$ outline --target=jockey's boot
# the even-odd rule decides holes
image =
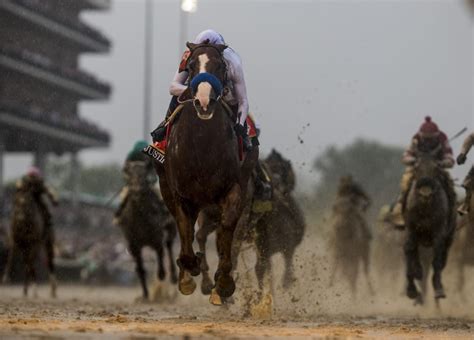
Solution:
[[[251,142],[247,132],[247,128],[246,125],[237,124],[236,126],[235,124],[235,131],[237,136],[242,137],[242,142],[244,150],[244,151],[249,152],[253,149],[253,147],[252,142]]]
[[[121,201],[118,208],[114,214],[113,224],[117,226],[120,222],[120,220],[123,210],[125,207],[128,197],[128,188],[126,187],[125,186],[120,195],[121,197]]]
[[[457,212],[461,215],[465,215],[469,213],[471,199],[472,195],[472,191],[471,189],[466,187],[465,189],[466,191],[465,199],[462,204],[458,207]]]
[[[267,172],[262,165],[261,161],[257,161],[256,168],[256,183],[257,191],[259,191],[259,197],[263,200],[271,200],[273,195],[273,188],[271,182],[271,180]]]
[[[268,175],[262,166],[262,164],[258,160],[256,167],[254,176],[255,194],[254,202],[251,210],[255,213],[263,213],[271,211],[272,209],[273,187],[272,189],[271,181]]]
[[[159,124],[159,125],[155,130],[151,132],[152,139],[154,143],[158,142],[162,142],[165,139],[166,135],[166,123],[168,119],[174,111],[175,111],[179,104],[178,101],[178,97],[174,96],[173,96],[170,102],[165,118],[165,120]]]
[[[396,228],[403,229],[405,225],[405,222],[403,216],[403,195],[400,195],[396,202],[393,206],[388,217],[388,222],[394,225]]]

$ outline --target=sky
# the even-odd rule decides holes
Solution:
[[[213,28],[222,33],[226,40],[242,57],[251,108],[262,124],[261,149],[263,155],[275,147],[294,163],[300,176],[300,189],[316,179],[310,171],[312,161],[329,145],[343,146],[360,137],[400,146],[406,146],[426,115],[430,115],[451,136],[465,126],[474,127],[474,112],[473,27],[464,2],[454,0],[386,0],[267,1],[261,0],[199,0],[197,12],[189,15],[187,37],[191,41],[202,29]],[[143,135],[144,16],[145,10],[144,0],[114,0],[110,12],[84,12],[83,20],[98,28],[112,39],[113,45],[111,53],[106,55],[83,55],[80,61],[81,66],[113,84],[113,95],[108,102],[86,102],[80,105],[80,114],[108,129],[113,139],[110,148],[81,152],[81,160],[87,164],[121,162],[132,144]],[[152,124],[150,131],[163,119],[169,100],[168,85],[177,67],[185,43],[179,40],[179,0],[154,0],[153,69],[145,72],[152,72],[153,86]],[[12,177],[28,165],[29,159],[22,156],[9,156],[6,160],[6,175]],[[466,166],[455,171],[455,176],[462,177],[469,170]],[[461,138],[453,142],[454,150],[459,151]]]

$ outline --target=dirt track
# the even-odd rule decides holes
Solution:
[[[244,339],[264,336],[274,338],[326,338],[331,339],[388,337],[393,338],[463,338],[474,337],[474,320],[467,317],[423,317],[414,314],[402,317],[376,312],[357,317],[342,313],[323,316],[314,315],[309,317],[277,315],[270,321],[242,317],[238,308],[232,307],[224,310],[220,307],[213,307],[208,304],[205,298],[198,295],[187,298],[180,298],[173,304],[134,303],[134,298],[137,294],[138,289],[113,287],[105,288],[71,287],[62,287],[58,300],[47,299],[47,287],[39,287],[39,298],[22,299],[20,287],[2,287],[0,291],[0,338],[28,338],[43,339],[52,337],[56,339],[88,339],[104,336],[111,338],[144,339],[162,338],[225,337]]]

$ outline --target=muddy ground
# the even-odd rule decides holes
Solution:
[[[139,339],[216,338],[251,339],[260,337],[302,339],[312,338],[321,339],[383,338],[396,339],[474,338],[474,296],[470,293],[474,288],[474,267],[466,268],[466,286],[463,293],[459,291],[455,246],[444,276],[444,281],[448,298],[437,308],[432,298],[433,294],[429,287],[425,306],[415,306],[404,294],[404,276],[402,262],[401,240],[399,235],[391,236],[384,229],[380,229],[381,235],[375,237],[372,258],[371,280],[375,289],[375,295],[370,294],[366,277],[357,278],[357,293],[353,295],[345,278],[337,275],[334,286],[329,287],[330,277],[333,270],[331,255],[331,242],[325,241],[328,237],[321,228],[317,233],[310,229],[303,243],[298,249],[295,260],[295,281],[290,289],[284,290],[281,283],[283,272],[282,259],[278,254],[273,260],[273,274],[269,280],[273,285],[264,292],[263,303],[258,304],[257,288],[253,266],[255,262],[254,250],[250,247],[245,248],[239,262],[236,291],[234,304],[222,307],[210,306],[207,297],[202,296],[198,289],[192,296],[186,297],[178,295],[175,287],[169,285],[161,288],[158,302],[139,302],[140,288],[80,286],[59,285],[57,300],[49,298],[48,287],[44,285],[39,287],[39,298],[23,298],[20,286],[0,286],[0,339],[87,339],[104,338]],[[215,255],[210,254],[211,267],[215,267]]]
[[[180,298],[172,304],[167,302],[162,304],[134,302],[137,292],[135,288],[67,286],[61,289],[59,297],[55,300],[48,299],[47,287],[40,287],[38,298],[23,299],[19,287],[3,287],[0,292],[0,339],[27,339],[93,339],[99,337],[130,339],[179,338],[216,338],[227,337],[237,339],[248,339],[257,337],[286,338],[325,338],[329,339],[368,338],[465,338],[474,337],[474,319],[463,317],[436,316],[420,309],[407,315],[377,312],[369,313],[358,316],[344,312],[306,316],[290,316],[282,312],[273,316],[272,320],[262,320],[244,316],[237,308],[213,307],[208,305],[206,299],[199,296],[188,298]]]

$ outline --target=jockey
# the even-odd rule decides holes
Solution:
[[[33,195],[41,213],[42,214],[46,229],[52,227],[52,216],[46,203],[43,198],[43,195],[46,195],[50,201],[54,206],[58,206],[58,201],[55,194],[52,191],[52,190],[45,185],[42,173],[37,167],[31,167],[23,178],[16,183],[16,187],[18,192],[24,191],[25,192],[30,191]]]
[[[339,184],[337,194],[336,201],[333,207],[333,213],[340,213],[339,205],[345,200],[349,199],[351,206],[356,207],[357,209],[357,216],[359,220],[360,224],[360,230],[364,238],[371,239],[372,237],[372,233],[364,217],[364,214],[371,203],[371,199],[359,183],[356,182],[351,175],[346,176],[342,176],[339,181]]]
[[[470,170],[463,183],[463,187],[465,188],[466,192],[465,199],[463,203],[458,209],[458,213],[462,215],[467,214],[470,208],[470,203],[472,195],[472,192],[474,184],[474,165]],[[467,155],[474,144],[474,133],[471,133],[465,140],[463,144],[462,149],[460,153],[457,158],[457,162],[460,166],[465,163],[467,159]]]
[[[353,180],[353,177],[351,175],[340,177],[340,180],[337,195],[339,197],[345,197],[350,198],[353,203],[357,205],[362,201],[362,210],[366,210],[366,208],[371,205],[371,201],[368,195],[364,190],[360,184]]]
[[[224,85],[231,89],[224,99],[231,105],[237,105],[239,121],[235,128],[236,134],[242,137],[244,149],[248,151],[253,147],[247,133],[246,120],[249,110],[246,86],[241,59],[239,55],[231,48],[226,48],[222,54],[227,64],[227,78],[229,83]],[[178,105],[178,98],[185,92],[188,87],[189,75],[186,69],[186,63],[190,51],[186,51],[183,56],[180,66],[171,82],[169,92],[173,96],[168,109],[166,119],[172,114]],[[217,44],[226,45],[225,41],[221,34],[213,30],[207,29],[198,34],[194,41],[195,44],[201,44],[208,40],[210,44]],[[164,140],[166,132],[165,124],[166,118],[151,135],[154,142],[160,142]]]
[[[414,166],[417,161],[418,154],[421,153],[433,152],[440,166],[444,169],[452,168],[454,164],[453,152],[446,134],[439,129],[437,125],[432,121],[431,117],[427,116],[424,122],[421,126],[418,132],[412,139],[411,145],[404,153],[402,161],[407,167],[402,177],[400,186],[401,191],[396,203],[392,210],[392,221],[396,226],[403,227],[405,223],[402,215],[405,201],[411,186],[414,174]],[[454,191],[451,181],[446,189],[451,203],[454,203]],[[448,179],[449,174],[446,172]]]
[[[146,166],[147,170],[147,179],[151,187],[153,187],[157,181],[157,177],[153,166],[152,159],[146,155],[141,151],[148,146],[147,142],[143,140],[138,140],[134,145],[132,149],[128,154],[126,158],[124,166],[122,170],[123,171],[126,184],[121,191],[119,196],[120,198],[120,203],[118,208],[115,213],[115,217],[114,224],[117,224],[123,210],[126,204],[128,197],[129,190],[128,187],[130,172],[129,166],[131,162],[144,162]],[[154,191],[157,195],[158,199],[161,200],[160,195]]]

